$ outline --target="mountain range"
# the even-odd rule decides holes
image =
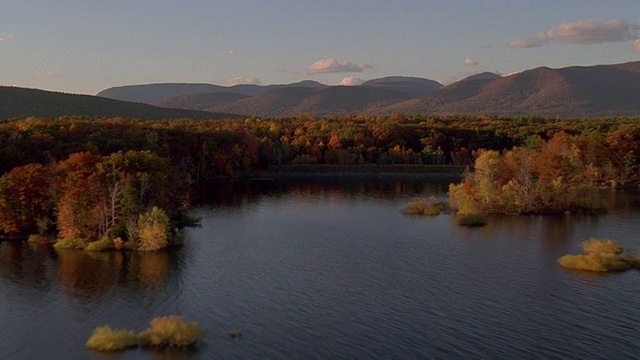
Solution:
[[[251,85],[222,86],[210,84],[195,84],[173,83],[120,86],[103,90],[95,96],[57,93],[40,90],[0,86],[0,119],[34,116],[51,117],[66,115],[100,116],[105,117],[124,116],[148,119],[187,117],[198,119],[210,119],[245,116],[275,117],[282,116],[294,116],[304,113],[320,116],[329,115],[384,115],[396,113],[417,113],[438,115],[481,114],[513,116],[518,115],[536,115],[575,118],[583,117],[640,116],[640,101],[636,98],[640,90],[640,61],[620,64],[587,66],[575,66],[556,69],[541,67],[505,76],[486,72],[473,75],[454,83],[444,86],[436,81],[415,77],[393,76],[370,80],[356,86],[329,86],[310,80],[289,84],[260,86]]]
[[[103,90],[97,95],[132,101],[144,101],[161,107],[252,115],[264,117],[287,116],[308,113],[321,116],[355,114],[381,115],[396,113],[417,113],[441,115],[470,114],[515,115],[535,115],[569,117],[640,116],[640,102],[635,98],[640,91],[640,61],[621,64],[588,66],[575,66],[557,69],[541,67],[505,76],[486,72],[473,75],[446,86],[432,80],[422,78],[393,76],[367,81],[357,86],[328,86],[310,81],[284,85],[259,86],[255,85],[241,85],[229,87],[204,84],[158,84],[126,86]]]

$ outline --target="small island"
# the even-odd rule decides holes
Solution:
[[[595,155],[580,139],[560,132],[547,141],[540,139],[527,146],[515,147],[503,153],[493,150],[482,151],[476,159],[472,170],[466,173],[462,182],[458,184],[452,184],[448,190],[452,208],[460,215],[481,214],[548,214],[598,212],[606,211],[606,205],[600,195],[599,189],[605,184],[617,183],[624,175],[619,173],[619,169],[613,169],[610,163],[600,163],[596,161]]]

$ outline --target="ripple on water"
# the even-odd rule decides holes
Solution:
[[[493,219],[485,229],[458,228],[450,214],[433,218],[404,217],[400,211],[405,202],[422,191],[420,186],[364,185],[341,191],[339,185],[317,185],[267,188],[264,193],[246,190],[249,195],[239,195],[195,209],[192,213],[203,218],[201,228],[187,231],[186,247],[155,255],[89,256],[84,253],[45,253],[26,247],[10,248],[0,243],[0,339],[0,353],[11,358],[64,358],[55,354],[84,354],[84,341],[95,327],[105,324],[142,330],[153,317],[174,314],[198,321],[207,331],[201,348],[189,358],[248,359],[372,359],[411,358],[444,359],[634,359],[640,352],[640,340],[635,333],[638,322],[640,276],[634,271],[603,276],[565,271],[555,263],[562,254],[579,251],[579,243],[591,236],[613,239],[632,249],[639,247],[640,218],[634,208],[626,208],[598,217],[507,217]],[[117,357],[127,359],[155,356],[136,349]],[[242,340],[230,339],[227,332],[235,327],[243,330]],[[44,339],[34,344],[33,338]]]

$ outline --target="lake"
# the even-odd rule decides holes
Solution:
[[[606,192],[613,206],[609,213],[595,216],[493,216],[485,228],[459,228],[451,214],[432,218],[404,216],[401,208],[415,196],[446,198],[448,179],[297,180],[226,182],[211,184],[202,191],[191,213],[202,218],[202,227],[186,231],[185,247],[145,254],[111,252],[55,251],[49,247],[0,242],[0,359],[458,359],[640,359],[640,295],[640,272],[633,270],[622,273],[600,275],[563,270],[555,261],[566,253],[580,253],[579,243],[591,237],[613,239],[630,250],[640,249],[640,197],[637,192]],[[142,331],[153,317],[178,314],[205,327],[207,331],[196,350],[159,352],[138,348],[110,356],[85,350],[85,342],[98,325]],[[242,339],[229,338],[229,329],[242,329]]]

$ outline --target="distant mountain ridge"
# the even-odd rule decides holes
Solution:
[[[162,108],[146,104],[127,102],[87,95],[71,94],[15,87],[0,86],[0,119],[12,119],[32,117],[57,117],[67,115],[71,116],[110,117],[129,117],[143,119],[163,119],[182,118],[205,119],[238,118],[238,115],[178,109]]]
[[[323,84],[313,81],[306,80],[301,82],[290,84],[259,86],[261,85],[244,84],[232,86],[223,86],[211,84],[199,83],[166,83],[133,85],[129,85],[110,88],[99,92],[96,96],[125,101],[153,104],[162,102],[176,96],[205,93],[227,93],[254,96],[266,91],[287,87],[296,87],[313,88],[323,86]]]
[[[622,64],[587,66],[575,66],[557,69],[541,67],[503,77],[461,81],[444,87],[436,92],[392,104],[376,111],[382,113],[393,113],[466,114],[525,115],[536,115],[569,117],[636,116],[640,115],[640,102],[637,95],[640,91],[640,61]]]
[[[352,114],[383,115],[397,113],[418,113],[440,115],[464,114],[533,115],[571,117],[640,116],[640,101],[636,101],[636,94],[640,93],[640,61],[620,64],[587,66],[575,66],[557,69],[541,67],[505,76],[488,72],[478,73],[446,86],[432,80],[415,77],[391,76],[367,81],[358,86],[329,86],[307,81],[292,84],[263,86],[251,85],[241,85],[230,87],[201,84],[156,84],[127,86],[101,91],[100,96],[115,96],[132,100],[154,100],[164,95],[168,96],[154,103],[158,106],[269,117],[278,116],[291,116],[306,112],[319,116]],[[153,92],[153,97],[142,98],[139,92],[148,95]],[[173,96],[169,95],[180,91],[193,91]]]
[[[97,96],[102,96],[125,100],[150,102],[157,106],[206,111],[240,113],[249,116],[254,115],[263,117],[276,116],[292,116],[302,113],[311,113],[315,115],[340,115],[361,113],[372,107],[381,107],[440,89],[442,84],[428,79],[413,77],[392,76],[368,81],[358,86],[327,86],[314,81],[306,81],[290,84],[259,86],[255,85],[238,85],[229,87],[207,84],[158,84],[136,85],[111,88],[100,92]]]
[[[363,82],[360,86],[369,86],[378,87],[400,91],[412,96],[422,95],[436,91],[443,87],[443,85],[436,81],[423,78],[414,77],[390,76],[388,77],[384,77]]]
[[[432,80],[413,77],[391,76],[367,81],[357,86],[329,86],[313,81],[263,86],[251,85],[222,86],[210,84],[152,84],[115,87],[100,92],[97,96],[66,94],[34,89],[0,86],[0,119],[73,115],[109,117],[122,116],[146,119],[186,118],[209,119],[256,116],[264,117],[295,116],[305,112],[316,116],[335,115],[386,115],[396,113],[418,113],[432,115],[486,114],[511,116],[524,115],[556,116],[565,118],[623,116],[640,116],[640,102],[637,95],[640,91],[640,61],[619,64],[586,66],[574,66],[556,69],[540,67],[505,76],[489,73],[478,73],[446,86]]]

